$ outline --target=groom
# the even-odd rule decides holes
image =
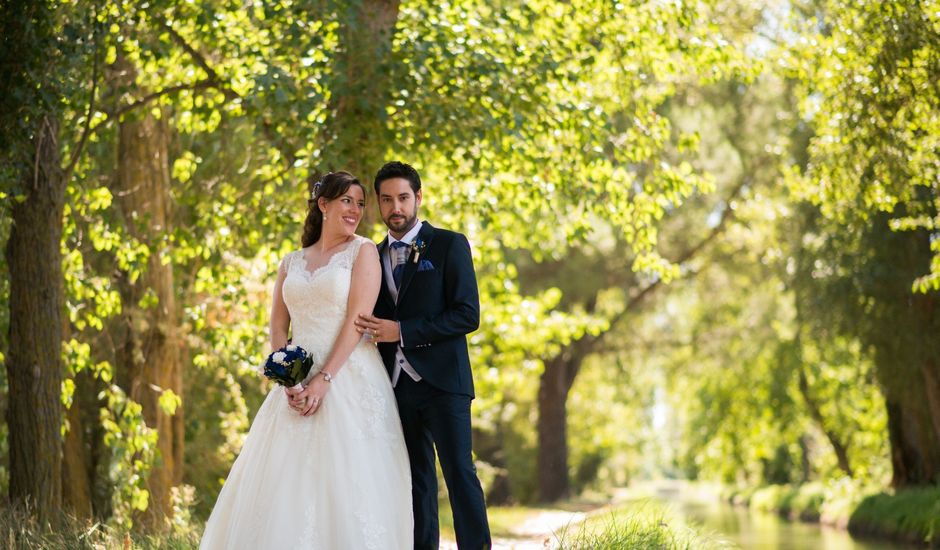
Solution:
[[[382,218],[388,228],[388,236],[378,247],[383,269],[383,282],[373,316],[361,316],[356,323],[361,333],[367,334],[377,343],[394,387],[411,466],[415,531],[415,549],[437,549],[439,544],[437,485],[434,450],[435,446],[450,498],[458,547],[467,550],[490,548],[491,543],[483,493],[472,458],[470,405],[474,395],[466,335],[479,327],[479,298],[469,243],[464,235],[433,227],[417,218],[422,198],[420,177],[414,167],[400,162],[391,162],[384,165],[375,176],[374,185]]]

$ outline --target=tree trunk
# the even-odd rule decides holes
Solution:
[[[799,437],[798,443],[800,450],[801,479],[800,480],[801,483],[807,483],[810,479],[812,472],[812,466],[810,458],[810,447],[808,442],[809,438],[808,434],[804,434]]]
[[[934,359],[930,360],[925,360],[921,365],[921,374],[924,380],[924,385],[927,402],[927,408],[929,412],[935,440],[940,442],[940,359]]]
[[[157,118],[150,109],[143,109],[138,113],[125,115],[119,126],[118,169],[114,192],[129,235],[148,246],[150,254],[146,267],[137,280],[126,276],[121,285],[125,337],[120,346],[118,361],[121,377],[131,398],[141,404],[147,426],[158,430],[158,457],[147,482],[150,499],[143,523],[150,528],[158,527],[170,511],[170,490],[181,479],[182,433],[182,409],[177,409],[174,416],[168,415],[159,405],[160,396],[166,389],[182,396],[180,353],[181,342],[177,332],[179,317],[175,298],[172,265],[163,262],[167,235],[171,232],[169,207],[170,191],[169,129],[165,118]]]
[[[923,378],[927,407],[930,415],[935,440],[940,443],[940,351],[936,345],[927,348],[934,351],[928,352],[920,363],[920,374]],[[917,312],[925,327],[935,327],[939,324],[936,319],[938,312],[937,304],[939,296],[935,293],[915,295],[912,300]],[[932,338],[936,339],[936,333],[929,328],[924,333],[925,343],[930,342]]]
[[[897,399],[886,398],[886,407],[888,418],[888,428],[891,447],[891,459],[893,471],[892,486],[897,488],[938,483],[940,479],[940,442],[935,438],[929,414],[924,405],[924,393],[922,388],[912,385],[907,393]]]
[[[94,518],[110,518],[113,514],[113,506],[112,497],[114,489],[109,477],[110,467],[112,459],[112,450],[105,442],[106,430],[98,419],[99,411],[103,404],[98,399],[98,395],[106,389],[104,382],[85,373],[77,378],[77,386],[82,389],[83,408],[82,412],[85,416],[86,424],[86,441],[88,445],[88,470],[91,483],[91,494],[92,510]]]
[[[840,439],[836,433],[827,427],[819,405],[812,396],[809,390],[809,384],[804,370],[805,366],[801,358],[798,368],[799,372],[799,389],[811,417],[830,443],[837,458],[839,467],[844,473],[850,477],[854,477],[848,456],[847,445]]]
[[[541,376],[538,397],[539,413],[537,427],[538,434],[537,471],[538,498],[540,502],[552,502],[568,497],[570,493],[570,484],[568,468],[567,429],[567,398],[575,378],[572,372],[576,370],[571,359],[561,355],[545,363],[545,369]]]
[[[336,75],[331,83],[330,117],[324,129],[326,144],[321,154],[321,163],[313,172],[347,170],[361,180],[367,189],[371,189],[372,176],[384,162],[386,153],[394,138],[393,132],[389,129],[387,108],[390,103],[392,86],[390,69],[393,34],[399,11],[400,0],[363,0],[350,7],[340,27],[340,47],[334,66]],[[366,222],[378,220],[377,210],[370,206],[371,213],[367,213]]]
[[[173,429],[173,462],[175,466],[171,482],[174,487],[183,484],[184,467],[185,417],[183,413],[184,409],[181,405],[172,417]],[[183,365],[192,365],[191,360],[183,343],[184,336],[177,331],[173,341],[178,351],[175,358],[176,366],[171,381],[171,386],[182,401],[184,392],[183,371]],[[180,314],[176,312],[173,327],[179,327]]]
[[[62,500],[64,509],[73,516],[80,519],[88,519],[92,518],[91,475],[88,466],[88,455],[84,437],[85,419],[83,413],[83,392],[86,388],[82,381],[88,374],[87,370],[73,374],[74,389],[71,402],[66,412],[66,425],[62,471]],[[62,332],[62,341],[68,341],[72,338],[70,321],[63,315]]]
[[[14,504],[31,506],[40,518],[50,518],[59,510],[61,502],[62,444],[60,433],[62,422],[61,387],[62,383],[61,334],[63,312],[61,239],[63,210],[66,184],[60,165],[57,120],[47,116],[39,119],[34,140],[34,169],[24,175],[25,201],[13,203],[11,231],[6,249],[10,278],[10,347],[6,365],[9,389],[9,404],[6,417],[9,433],[10,497]]]
[[[65,437],[62,479],[63,501],[64,508],[73,516],[80,519],[88,519],[92,517],[91,483],[86,458],[86,447],[84,439],[83,422],[80,401],[77,394],[67,412],[68,428]],[[76,386],[76,394],[80,390]]]
[[[885,249],[883,263],[897,279],[881,300],[891,305],[881,330],[874,331],[870,336],[877,350],[876,366],[886,399],[893,471],[892,485],[898,487],[940,483],[940,371],[940,348],[935,344],[940,328],[935,294],[913,294],[909,282],[916,276],[929,270],[931,255],[929,234],[925,231],[892,233],[885,222],[879,221],[876,229],[888,236],[877,243]],[[893,324],[904,328],[896,333],[885,329]]]

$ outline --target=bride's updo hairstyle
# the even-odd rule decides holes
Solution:
[[[304,225],[302,237],[302,246],[306,248],[317,242],[321,237],[323,222],[323,213],[318,206],[318,200],[322,198],[329,202],[343,196],[353,184],[360,187],[365,195],[365,189],[361,182],[348,172],[339,171],[326,174],[314,185],[308,203],[308,212]]]

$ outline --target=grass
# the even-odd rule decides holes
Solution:
[[[531,538],[533,534],[521,535],[518,527],[547,513],[587,513],[587,519],[579,523],[572,523],[561,527],[552,534],[545,533],[560,550],[612,549],[713,549],[730,547],[727,543],[711,539],[678,522],[673,522],[666,507],[651,502],[647,499],[635,500],[610,508],[604,507],[608,502],[594,499],[565,501],[546,506],[494,506],[487,509],[491,532],[494,538],[516,540]],[[441,501],[439,510],[442,540],[454,540],[451,513],[447,501]]]
[[[581,524],[564,528],[555,534],[559,549],[564,550],[648,549],[652,548],[670,550],[702,549],[706,550],[731,547],[729,543],[712,538],[680,523],[673,523],[666,508],[650,503],[637,503],[633,502],[592,516]]]
[[[152,535],[122,531],[99,523],[83,522],[67,516],[60,517],[52,524],[41,524],[26,514],[15,511],[7,507],[0,507],[0,547],[19,550],[34,550],[54,548],[71,549],[115,550],[129,548],[149,550],[153,549],[184,550],[198,547],[199,533]],[[549,508],[511,507],[493,507],[488,510],[493,536],[511,538],[513,528]],[[441,539],[451,540],[455,538],[450,507],[445,499],[440,506]]]
[[[441,538],[445,540],[455,540],[456,538],[453,523],[453,518],[451,508],[448,500],[444,499],[439,501],[439,525]]]
[[[940,547],[940,487],[925,487],[899,491],[893,494],[881,493],[866,497],[860,502],[851,515],[848,525],[850,533],[883,536],[915,543],[926,543],[933,547]]]
[[[159,549],[178,550],[189,549],[198,547],[199,538],[197,533],[150,535],[133,532],[127,532],[98,523],[80,521],[65,515],[60,515],[51,523],[41,523],[24,512],[3,505],[0,509],[0,547],[18,550],[62,549],[115,550],[133,549],[155,550]]]

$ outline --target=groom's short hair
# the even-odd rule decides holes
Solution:
[[[374,188],[377,196],[379,195],[381,183],[386,180],[396,178],[402,178],[408,180],[413,193],[417,194],[421,187],[421,181],[418,173],[411,165],[397,161],[391,161],[382,166],[377,173],[374,180]]]

